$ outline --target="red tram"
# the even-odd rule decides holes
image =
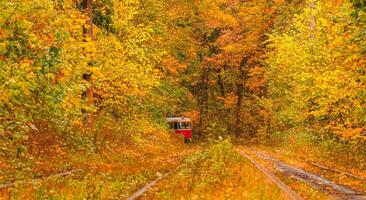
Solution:
[[[168,124],[169,122],[170,129],[174,131],[174,132],[183,136],[184,136],[184,142],[187,143],[191,141],[192,141],[192,122],[190,118],[182,117],[168,117],[167,120]]]

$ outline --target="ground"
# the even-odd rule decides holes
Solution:
[[[74,171],[66,176],[57,176],[58,173],[46,168],[62,164],[57,159],[49,165],[42,164],[45,174],[42,179],[26,178],[22,181],[16,181],[14,186],[2,189],[0,199],[125,199],[152,181],[158,178],[163,177],[157,184],[147,190],[139,199],[269,199],[273,200],[280,199],[288,199],[287,194],[283,191],[250,161],[239,154],[238,150],[244,151],[281,180],[304,199],[333,199],[334,195],[323,189],[315,189],[309,182],[295,180],[291,175],[280,172],[270,160],[275,159],[285,163],[297,169],[302,169],[314,174],[319,175],[336,183],[361,192],[365,192],[365,180],[347,177],[347,175],[338,173],[327,173],[309,164],[312,161],[322,166],[330,166],[335,169],[346,169],[338,163],[329,163],[312,159],[310,151],[307,160],[303,158],[301,154],[292,153],[283,148],[274,148],[258,145],[252,146],[233,144],[228,140],[222,140],[207,142],[195,142],[187,144],[184,143],[182,138],[171,134],[165,142],[160,142],[158,146],[154,142],[131,148],[123,147],[103,152],[87,155],[80,153],[74,155],[72,160],[67,161]],[[365,177],[363,172],[356,168],[349,168],[347,171],[361,177]],[[263,159],[254,152],[262,153],[271,157],[271,159]],[[38,166],[38,173],[42,173]]]

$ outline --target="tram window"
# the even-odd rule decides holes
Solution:
[[[181,129],[190,129],[191,127],[190,126],[190,122],[182,122],[181,125]]]
[[[177,130],[184,129],[191,129],[191,122],[174,122],[170,123],[170,128],[173,129]]]

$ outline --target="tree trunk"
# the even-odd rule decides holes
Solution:
[[[93,0],[84,0],[82,4],[83,4],[83,8],[88,18],[86,24],[83,28],[83,32],[85,40],[85,41],[89,41],[87,39],[94,40],[93,27]],[[83,76],[86,81],[88,81],[89,85],[86,92],[87,103],[87,107],[88,106],[92,107],[94,103],[94,98],[93,100],[94,95],[93,82],[92,73],[87,73],[83,75]],[[94,116],[93,111],[88,112],[87,120],[87,124],[90,128],[94,129]]]
[[[88,17],[86,24],[86,26],[84,26],[83,31],[85,37],[89,37],[93,39],[94,39],[93,32],[93,0],[84,0],[83,3],[83,8]]]
[[[236,84],[237,88],[236,94],[237,96],[237,101],[235,115],[235,133],[237,137],[241,136],[242,132],[241,123],[241,115],[242,103],[244,86],[243,84],[245,75],[243,70],[243,66],[240,66],[239,69],[239,79]],[[246,62],[247,61],[243,62],[246,63]]]
[[[220,89],[221,95],[223,98],[225,95],[225,90],[224,83],[223,82],[220,74],[218,74],[218,84]]]
[[[204,69],[202,73],[201,80],[200,93],[199,91],[200,100],[200,104],[199,102],[200,108],[200,115],[199,130],[200,134],[204,134],[203,133],[207,127],[208,113],[208,93],[209,95],[208,86],[208,70],[206,69]]]
[[[314,12],[313,14],[315,7],[315,0],[312,0],[310,4],[310,25],[309,23],[310,27],[310,41],[312,44],[315,36],[314,35],[315,27],[316,29],[315,21]]]
[[[203,97],[202,93],[204,81],[204,74],[202,74],[201,79],[201,84],[199,88],[200,91],[198,93],[199,98],[198,99],[199,103],[200,115],[200,119],[199,121],[198,132],[200,136],[202,134],[203,126],[203,120],[204,116],[202,115],[204,115],[203,111],[204,107],[204,101],[202,95]]]
[[[241,109],[242,97],[243,97],[242,93],[243,87],[242,83],[237,83],[237,99],[235,115],[235,133],[237,137],[241,136],[242,131],[241,124]]]

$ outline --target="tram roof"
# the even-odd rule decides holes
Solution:
[[[166,118],[168,122],[191,122],[191,119],[186,117],[170,117]]]

